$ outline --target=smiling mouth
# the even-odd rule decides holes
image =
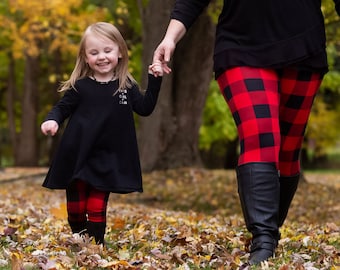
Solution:
[[[106,66],[110,64],[108,63],[99,63],[96,65],[101,66]]]

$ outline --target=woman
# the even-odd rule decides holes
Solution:
[[[325,74],[328,70],[325,46],[326,41],[324,22],[320,0],[261,0],[257,1],[237,0],[225,0],[217,23],[214,58],[214,72],[222,93],[232,113],[237,126],[240,143],[240,155],[237,168],[237,175],[240,200],[246,225],[253,237],[248,264],[257,264],[269,258],[273,255],[280,236],[279,229],[283,224],[299,182],[300,170],[299,155],[309,115],[314,98]],[[208,0],[176,0],[169,25],[164,38],[154,52],[154,61],[161,61],[165,73],[171,72],[168,63],[177,44],[197,18],[211,1]],[[340,0],[334,0],[336,12],[340,15]]]

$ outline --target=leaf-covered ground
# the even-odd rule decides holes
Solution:
[[[0,172],[0,269],[153,269],[237,269],[247,258],[245,251],[249,244],[250,234],[246,231],[240,209],[234,173],[230,171],[211,171],[188,168],[179,170],[155,172],[144,175],[144,194],[110,195],[105,247],[94,245],[93,241],[71,234],[66,219],[64,191],[51,191],[41,187],[45,169],[31,170],[29,177],[26,170],[11,169]],[[286,223],[281,229],[282,236],[275,257],[264,264],[253,269],[308,270],[321,269],[340,270],[340,174],[306,174],[306,178],[311,182],[301,184],[294,200]]]

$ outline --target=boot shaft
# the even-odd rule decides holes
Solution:
[[[279,182],[279,175],[274,163],[250,163],[239,166],[237,170],[238,190],[244,217],[247,228],[252,234],[253,238],[251,248],[249,260],[249,264],[257,264],[262,261],[266,260],[273,255],[276,247],[279,236],[278,222],[280,189]]]
[[[279,222],[278,224],[280,228],[283,225],[288,213],[290,206],[295,194],[298,187],[300,177],[300,173],[299,175],[288,177],[280,176],[280,194],[279,215]]]
[[[278,227],[279,195],[279,177],[278,172],[274,164],[270,163],[251,163],[242,165],[237,168],[238,190],[241,204],[247,228],[254,236],[259,235],[274,235],[278,234]]]

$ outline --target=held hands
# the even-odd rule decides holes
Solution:
[[[171,72],[171,68],[168,65],[175,49],[176,47],[177,42],[185,35],[186,31],[185,25],[182,22],[172,18],[168,26],[165,36],[161,42],[156,49],[153,56],[153,64],[160,61],[162,69],[164,73],[168,74]]]
[[[161,62],[157,60],[158,61],[156,61],[152,64],[149,66],[149,73],[154,75],[155,77],[162,76],[163,76],[163,70]]]
[[[159,62],[161,65],[163,72],[167,74],[171,73],[171,69],[168,65],[168,64],[175,49],[176,45],[174,41],[173,40],[164,38],[162,42],[159,44],[154,53],[153,58],[153,64],[157,62]]]
[[[49,135],[53,136],[57,133],[59,126],[57,122],[53,120],[47,120],[41,124],[41,130],[44,135]]]

